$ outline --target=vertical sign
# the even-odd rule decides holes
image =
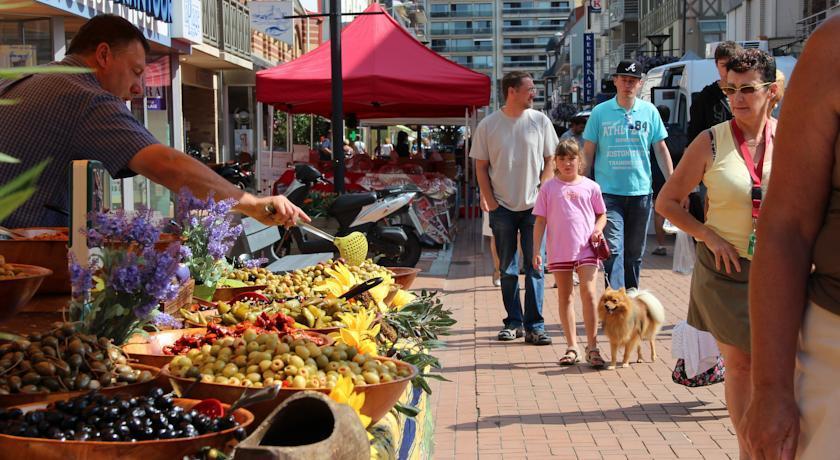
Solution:
[[[584,89],[583,94],[584,103],[591,101],[595,95],[595,48],[594,33],[584,33],[584,60],[583,69],[584,73],[583,84]]]

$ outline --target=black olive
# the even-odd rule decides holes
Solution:
[[[40,432],[37,427],[37,426],[30,425],[23,429],[25,430],[24,431],[23,436],[28,437],[38,437],[40,436]]]
[[[222,417],[220,420],[219,425],[222,431],[223,430],[228,429],[233,427],[237,425],[235,418],[231,415],[227,415],[229,416]]]
[[[45,420],[41,420],[35,425],[40,432],[45,432],[50,428],[50,424]]]
[[[51,426],[53,427],[48,428],[45,434],[47,438],[56,439],[61,436],[62,436],[62,434],[61,430],[57,427]]]
[[[117,402],[116,407],[118,407],[120,413],[126,413],[131,409],[131,405],[129,401],[125,400],[121,400]]]
[[[153,438],[155,434],[155,430],[150,426],[146,426],[143,431],[141,439],[153,439]]]
[[[128,402],[131,407],[137,407],[139,403],[139,399],[135,397],[133,397],[129,399]]]
[[[154,398],[158,398],[164,395],[164,391],[162,388],[158,387],[154,387],[150,392],[150,397]]]
[[[42,411],[33,411],[26,414],[24,418],[27,423],[36,425],[45,419],[44,412]]]
[[[118,416],[119,418],[120,412],[120,408],[115,406],[110,406],[112,407],[108,407],[106,413],[106,417],[112,420],[116,420]]]
[[[86,441],[90,439],[90,434],[87,432],[80,432],[79,434],[78,432],[75,438],[75,439],[81,441]]]
[[[131,436],[131,434],[132,430],[130,429],[128,425],[123,424],[118,426],[116,432],[123,438],[127,438]]]
[[[247,433],[245,429],[242,427],[238,427],[234,432],[234,436],[237,441],[241,441],[245,439],[247,437]]]
[[[14,420],[19,419],[22,415],[23,413],[21,409],[15,408],[8,411],[8,417],[10,420]]]
[[[137,407],[131,411],[131,417],[136,418],[142,418],[146,417],[147,414],[145,410],[141,407]]]
[[[183,437],[195,437],[199,435],[199,434],[195,427],[191,425],[188,425],[182,429],[183,435]]]
[[[162,428],[157,431],[157,435],[158,439],[169,439],[173,437],[173,435],[172,431],[171,431],[166,428]]]
[[[67,439],[74,439],[76,435],[75,430],[71,429],[67,429],[63,432],[63,436]]]

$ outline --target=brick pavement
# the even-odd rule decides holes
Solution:
[[[462,220],[447,276],[421,276],[414,287],[439,289],[446,294],[445,303],[454,311],[458,323],[439,356],[445,368],[442,373],[453,382],[434,383],[432,401],[436,426],[434,458],[495,458],[501,454],[506,458],[553,459],[737,458],[737,442],[725,409],[722,384],[692,390],[671,382],[670,330],[675,322],[686,317],[689,277],[671,272],[671,257],[646,256],[642,277],[642,287],[653,291],[666,307],[667,323],[657,340],[658,362],[631,365],[629,369],[595,371],[584,364],[562,369],[557,363],[565,349],[558,316],[556,289],[546,289],[544,317],[555,344],[539,348],[519,341],[504,343],[495,340],[504,312],[499,290],[491,285],[492,262],[486,249],[482,250],[479,222]],[[579,300],[576,299],[578,334],[585,341]],[[598,338],[606,359],[609,353],[607,339]]]

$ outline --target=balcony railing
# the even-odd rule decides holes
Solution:
[[[567,16],[570,12],[570,8],[502,8],[502,15],[548,15]]]
[[[493,50],[492,45],[488,45],[472,46],[432,46],[431,49],[436,52],[489,52]]]
[[[504,50],[528,50],[541,49],[545,49],[546,45],[545,43],[539,44],[541,43],[514,43],[512,44],[504,44],[503,47]]]
[[[797,34],[800,39],[807,39],[814,30],[828,18],[836,14],[840,14],[840,3],[835,3],[835,4],[820,12],[807,17],[797,22]]]
[[[614,0],[609,2],[608,12],[609,18],[609,27],[612,28],[616,27],[626,21],[635,21],[639,19],[639,7],[638,0]]]
[[[513,62],[503,62],[502,68],[536,68],[545,69],[546,61],[517,61]]]
[[[452,28],[441,30],[432,30],[432,35],[438,36],[443,35],[489,35],[493,33],[493,29],[490,27],[483,28],[481,27],[474,27],[472,28]]]
[[[247,60],[251,60],[251,34],[249,9],[246,5],[235,0],[202,0],[203,29],[204,43],[216,47],[223,51]]]
[[[634,59],[634,54],[641,44],[637,43],[623,43],[609,53],[608,58],[609,65],[608,69],[615,69],[620,61],[626,59]]]
[[[539,25],[535,26],[529,25],[519,25],[503,26],[503,32],[507,33],[528,32],[556,32],[564,30],[564,25],[558,24],[556,25]]]
[[[429,14],[433,18],[454,18],[487,17],[492,17],[494,12],[490,11],[445,11],[441,12],[439,11],[436,12],[434,11]]]
[[[661,31],[682,17],[682,0],[666,0],[654,8],[647,14],[640,18],[640,37],[645,37]]]

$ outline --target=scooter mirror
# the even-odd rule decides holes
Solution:
[[[316,168],[309,164],[295,164],[295,175],[298,180],[304,183],[312,183],[316,182],[321,179],[322,175]]]

